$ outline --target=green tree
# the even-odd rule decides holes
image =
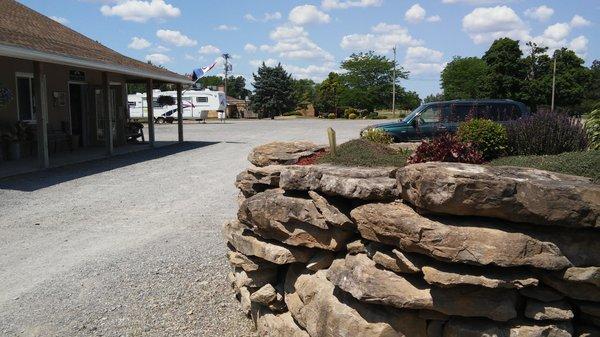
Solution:
[[[447,64],[441,74],[441,86],[444,93],[443,95],[445,100],[462,99],[471,99],[484,98],[486,94],[483,88],[488,71],[488,67],[485,61],[477,57],[464,57],[455,56],[452,61]]]
[[[340,104],[342,93],[345,89],[342,83],[341,75],[332,71],[323,82],[316,87],[316,96],[315,109],[319,115],[326,115],[330,113],[335,113],[339,115]]]
[[[392,85],[392,81],[396,81],[398,88],[401,88],[399,84],[399,80],[408,78],[408,73],[401,67],[397,67],[396,78],[393,78],[394,61],[390,60],[385,56],[370,52],[364,53],[352,54],[348,59],[342,62],[341,68],[346,71],[341,77],[344,85],[346,89],[342,91],[341,99],[342,104],[371,112],[378,108],[387,108],[391,106]]]
[[[255,90],[252,98],[251,105],[253,109],[261,118],[267,116],[273,119],[274,117],[293,110],[296,106],[296,102],[293,93],[293,80],[290,74],[287,73],[279,63],[276,67],[267,67],[264,62],[258,69],[257,74],[253,74],[254,81],[253,85]]]
[[[405,88],[400,88],[400,90],[397,94],[397,98],[396,105],[399,109],[406,110],[413,110],[421,105],[421,100],[418,94],[414,91],[407,91],[403,89]]]
[[[501,38],[494,41],[482,58],[488,67],[485,83],[488,98],[521,100],[526,69],[523,64],[522,59],[522,52],[519,46],[519,42],[508,38]]]
[[[563,48],[555,51],[553,57],[556,58],[556,82],[555,105],[564,108],[571,108],[570,110],[575,113],[582,113],[573,108],[582,103],[585,94],[588,89],[587,86],[590,80],[590,74],[589,70],[583,66],[584,60],[577,56],[575,52],[566,48]]]
[[[223,78],[220,76],[211,75],[213,76],[205,76],[199,79],[197,83],[197,87],[199,87],[203,89],[205,88],[212,87],[216,87],[220,86],[224,84]]]
[[[310,79],[300,79],[296,80],[293,80],[293,84],[294,98],[297,103],[297,107],[301,109],[306,109],[310,105],[314,105],[316,98],[316,85],[314,81]]]
[[[242,76],[238,76],[236,77],[232,76],[228,78],[227,85],[227,95],[239,99],[244,99],[250,95],[251,91],[246,88],[246,79]]]
[[[431,94],[427,96],[423,99],[423,103],[427,103],[444,101],[445,99],[445,97],[443,93],[440,93],[436,94]]]
[[[600,109],[600,60],[594,60],[589,70],[589,82],[587,86],[585,94],[585,98],[581,105],[581,109],[582,113],[586,114],[596,109]]]
[[[533,42],[529,42],[526,44],[530,51],[527,57],[523,60],[523,64],[526,68],[526,76],[523,85],[522,100],[535,112],[538,105],[547,105],[551,98],[551,83],[552,79],[551,64],[551,60],[547,53],[548,48],[539,46]]]

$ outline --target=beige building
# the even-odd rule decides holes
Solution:
[[[114,148],[125,144],[129,131],[127,127],[128,115],[126,87],[128,83],[145,83],[148,89],[162,83],[175,83],[181,94],[182,85],[192,83],[187,77],[126,57],[79,33],[13,0],[0,0],[0,147],[0,159],[8,160],[14,153],[15,144],[19,144],[21,157],[38,156],[40,167],[48,167],[53,154],[63,151],[72,151],[74,147],[105,147],[108,155],[113,154]],[[146,133],[150,145],[154,144],[154,120],[150,118]],[[183,141],[183,129],[180,122],[179,140]]]

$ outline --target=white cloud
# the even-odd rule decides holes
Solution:
[[[178,31],[168,30],[158,30],[155,35],[161,40],[166,43],[172,44],[179,47],[189,47],[197,45],[197,41],[192,39]]]
[[[67,18],[55,16],[50,16],[51,19],[61,24],[66,25],[70,22],[69,21]]]
[[[416,39],[411,36],[406,28],[400,26],[383,23],[380,23],[371,29],[372,33],[366,34],[357,34],[347,35],[343,37],[340,46],[344,49],[363,51],[368,50],[375,50],[376,52],[387,53],[396,45],[409,46],[414,46],[421,45],[422,41]]]
[[[307,32],[300,26],[286,26],[288,25],[278,27],[270,33],[270,38],[276,43],[272,45],[261,45],[260,50],[265,52],[276,53],[282,58],[287,59],[319,59],[327,61],[330,61],[334,59],[333,55],[319,47],[318,45],[311,40]]]
[[[447,4],[451,4],[464,3],[472,5],[484,5],[513,2],[510,0],[442,0],[442,3]]]
[[[320,82],[326,78],[330,72],[337,70],[336,64],[332,62],[329,62],[322,65],[309,65],[304,67],[293,65],[282,65],[294,78],[299,79],[311,79],[316,82]]]
[[[258,49],[258,47],[253,44],[247,43],[244,47],[244,51],[251,53],[253,53],[257,51]]]
[[[537,20],[541,22],[546,21],[554,14],[554,9],[544,5],[541,6],[527,9],[524,13],[527,17]]]
[[[105,5],[101,7],[101,13],[106,16],[119,16],[124,20],[138,22],[145,22],[152,18],[160,19],[173,18],[181,15],[180,9],[170,4],[166,4],[164,0],[153,0],[149,1],[133,0],[125,0],[119,2],[113,6]]]
[[[405,20],[411,23],[417,23],[422,21],[425,19],[426,13],[425,9],[422,7],[417,3],[410,7],[405,13]]]
[[[522,40],[529,38],[529,29],[511,7],[503,6],[497,6],[486,8],[477,8],[463,18],[462,23],[463,30],[468,33],[471,39],[477,44],[489,42],[502,37],[507,37]]]
[[[319,10],[316,6],[312,5],[301,5],[293,8],[290,12],[288,17],[291,22],[298,25],[304,25],[312,23],[329,23],[331,19],[329,15]]]
[[[353,7],[368,7],[381,6],[384,0],[351,0],[347,1],[339,0],[323,0],[321,4],[322,7],[327,10],[330,9],[347,9]]]
[[[279,20],[282,18],[282,14],[279,12],[268,12],[263,15],[262,19],[259,19],[254,16],[253,15],[248,13],[249,14],[244,15],[244,19],[250,22],[256,22],[260,21],[265,22]]]
[[[279,62],[276,60],[272,58],[267,58],[269,59],[259,60],[253,60],[249,61],[249,64],[253,67],[257,68],[261,66],[262,66],[263,62],[264,62],[266,66],[270,67],[274,67],[278,65]]]
[[[439,74],[445,67],[446,63],[442,62],[443,56],[444,54],[440,51],[420,46],[408,47],[407,50],[403,67],[412,74]]]
[[[161,45],[159,45],[155,48],[154,49],[155,51],[161,53],[167,52],[171,50],[171,49]]]
[[[571,27],[569,24],[565,23],[557,23],[555,24],[550,26],[546,28],[543,34],[543,36],[547,38],[555,41],[559,41],[564,39],[565,38],[569,35],[571,31]]]
[[[591,25],[591,22],[579,15],[575,15],[572,19],[570,23],[571,27],[580,27],[587,26]]]
[[[437,22],[441,21],[441,17],[438,15],[434,15],[429,17],[425,20],[428,22]]]
[[[200,54],[217,54],[221,53],[221,50],[219,48],[209,44],[209,45],[202,46],[199,51]]]
[[[145,59],[148,61],[152,62],[154,64],[160,65],[171,62],[172,61],[170,57],[166,55],[160,53],[156,53],[154,54],[146,55]]]
[[[584,36],[579,36],[575,38],[569,43],[569,49],[573,50],[573,51],[581,57],[585,58],[587,52],[589,40]]]
[[[144,38],[134,37],[133,37],[129,45],[128,44],[128,48],[133,49],[139,50],[147,48],[151,46],[151,43],[145,39]]]
[[[216,27],[215,26],[215,30],[224,31],[234,31],[238,30],[238,28],[237,26],[222,24]]]

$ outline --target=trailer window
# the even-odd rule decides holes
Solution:
[[[197,103],[207,103],[208,101],[208,97],[197,97],[196,100]]]

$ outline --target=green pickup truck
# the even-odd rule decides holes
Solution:
[[[403,119],[395,122],[384,123],[370,126],[362,130],[361,133],[366,130],[375,128],[383,130],[392,136],[396,142],[415,140],[419,140],[432,137],[437,134],[447,132],[452,133],[456,132],[460,123],[472,118],[486,118],[503,124],[523,117],[529,115],[529,110],[525,104],[511,100],[452,100],[454,101],[434,102],[425,104],[420,106]]]

